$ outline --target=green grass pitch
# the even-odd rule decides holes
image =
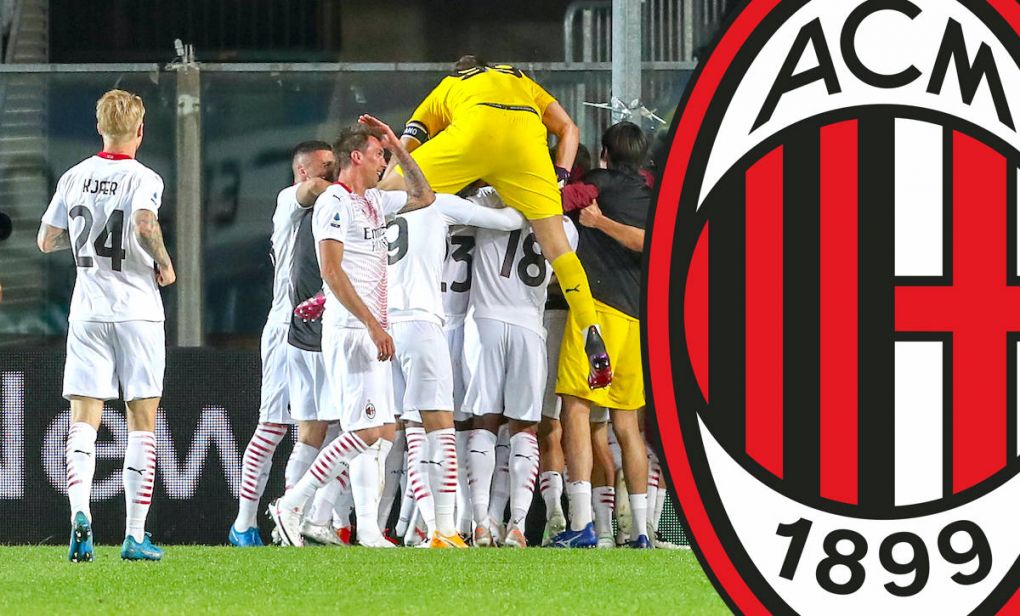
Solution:
[[[374,550],[362,548],[268,548],[240,550],[226,547],[168,546],[163,563],[122,563],[117,546],[98,546],[94,563],[73,564],[66,561],[66,547],[0,547],[0,614],[157,614],[239,613],[248,614],[484,614],[729,614],[690,551],[495,549],[459,551],[406,549]]]

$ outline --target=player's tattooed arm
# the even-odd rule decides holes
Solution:
[[[41,252],[48,253],[70,248],[71,244],[69,234],[67,229],[61,229],[45,223],[41,223],[37,238],[37,244]]]
[[[435,195],[420,168],[401,141],[397,138],[388,125],[369,115],[363,115],[359,118],[359,122],[378,130],[382,133],[382,145],[389,151],[403,170],[405,189],[408,195],[407,202],[400,213],[409,212],[430,205],[435,201]]]
[[[159,223],[154,212],[147,210],[138,210],[132,214],[135,237],[141,246],[154,260],[158,268],[157,281],[161,286],[166,286],[175,282],[176,276],[169,254],[166,249]]]
[[[330,185],[330,181],[320,178],[311,178],[299,184],[298,186],[296,198],[300,206],[304,208],[309,208],[314,206],[317,199]]]
[[[381,361],[391,360],[394,353],[393,340],[381,325],[361,298],[341,266],[344,248],[343,242],[331,239],[324,239],[319,242],[320,257],[320,274],[324,282],[342,305],[353,315],[365,325],[373,342],[377,347],[377,358]]]

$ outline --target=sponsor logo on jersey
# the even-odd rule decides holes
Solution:
[[[1020,255],[1017,248],[1020,145],[1014,118],[1020,103],[1020,5],[1013,0],[751,0],[740,10],[703,63],[679,108],[658,194],[649,253],[645,337],[652,399],[668,464],[699,558],[727,603],[739,613],[859,614],[969,614],[1020,610],[1020,538],[1014,518],[1020,498],[1017,387],[1020,353]]]

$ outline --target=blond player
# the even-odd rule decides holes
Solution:
[[[96,106],[97,128],[103,140],[103,150],[71,168],[62,176],[40,226],[37,245],[45,253],[71,248],[76,266],[76,281],[71,301],[62,395],[71,402],[71,419],[66,448],[67,488],[72,520],[69,560],[84,563],[94,559],[89,502],[95,466],[96,439],[105,401],[118,399],[121,390],[127,407],[128,440],[122,473],[126,502],[126,533],[120,556],[128,560],[160,560],[164,552],[152,544],[144,527],[153,492],[156,460],[155,417],[162,391],[165,363],[164,311],[158,287],[172,284],[177,277],[163,241],[157,217],[164,184],[159,175],[134,159],[143,138],[145,108],[140,97],[122,90],[111,90],[102,96]]]

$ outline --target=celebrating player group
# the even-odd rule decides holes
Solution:
[[[556,547],[674,547],[656,537],[665,493],[657,458],[643,436],[644,395],[640,347],[639,291],[645,223],[650,200],[645,133],[629,121],[613,125],[602,137],[600,168],[593,168],[571,117],[545,90],[518,69],[465,56],[413,112],[399,139],[388,126],[368,114],[340,132],[334,143],[304,141],[293,149],[294,184],[280,191],[273,219],[274,298],[261,340],[262,382],[259,422],[244,453],[238,512],[227,536],[232,546],[262,546],[257,518],[275,450],[294,423],[298,439],[285,468],[286,491],[268,505],[275,542],[289,547],[309,544],[454,548],[528,545],[526,523],[537,481],[547,511],[542,543]],[[162,392],[165,350],[160,286],[174,283],[175,274],[157,223],[163,180],[133,158],[142,140],[144,108],[138,96],[114,89],[96,104],[104,150],[64,174],[40,227],[39,246],[44,253],[70,247],[76,263],[63,389],[72,412],[66,454],[71,521],[70,561],[93,560],[89,501],[102,403],[122,393],[128,409],[129,436],[123,474],[127,506],[124,559],[159,560],[163,554],[143,531],[155,474],[154,414]]]

